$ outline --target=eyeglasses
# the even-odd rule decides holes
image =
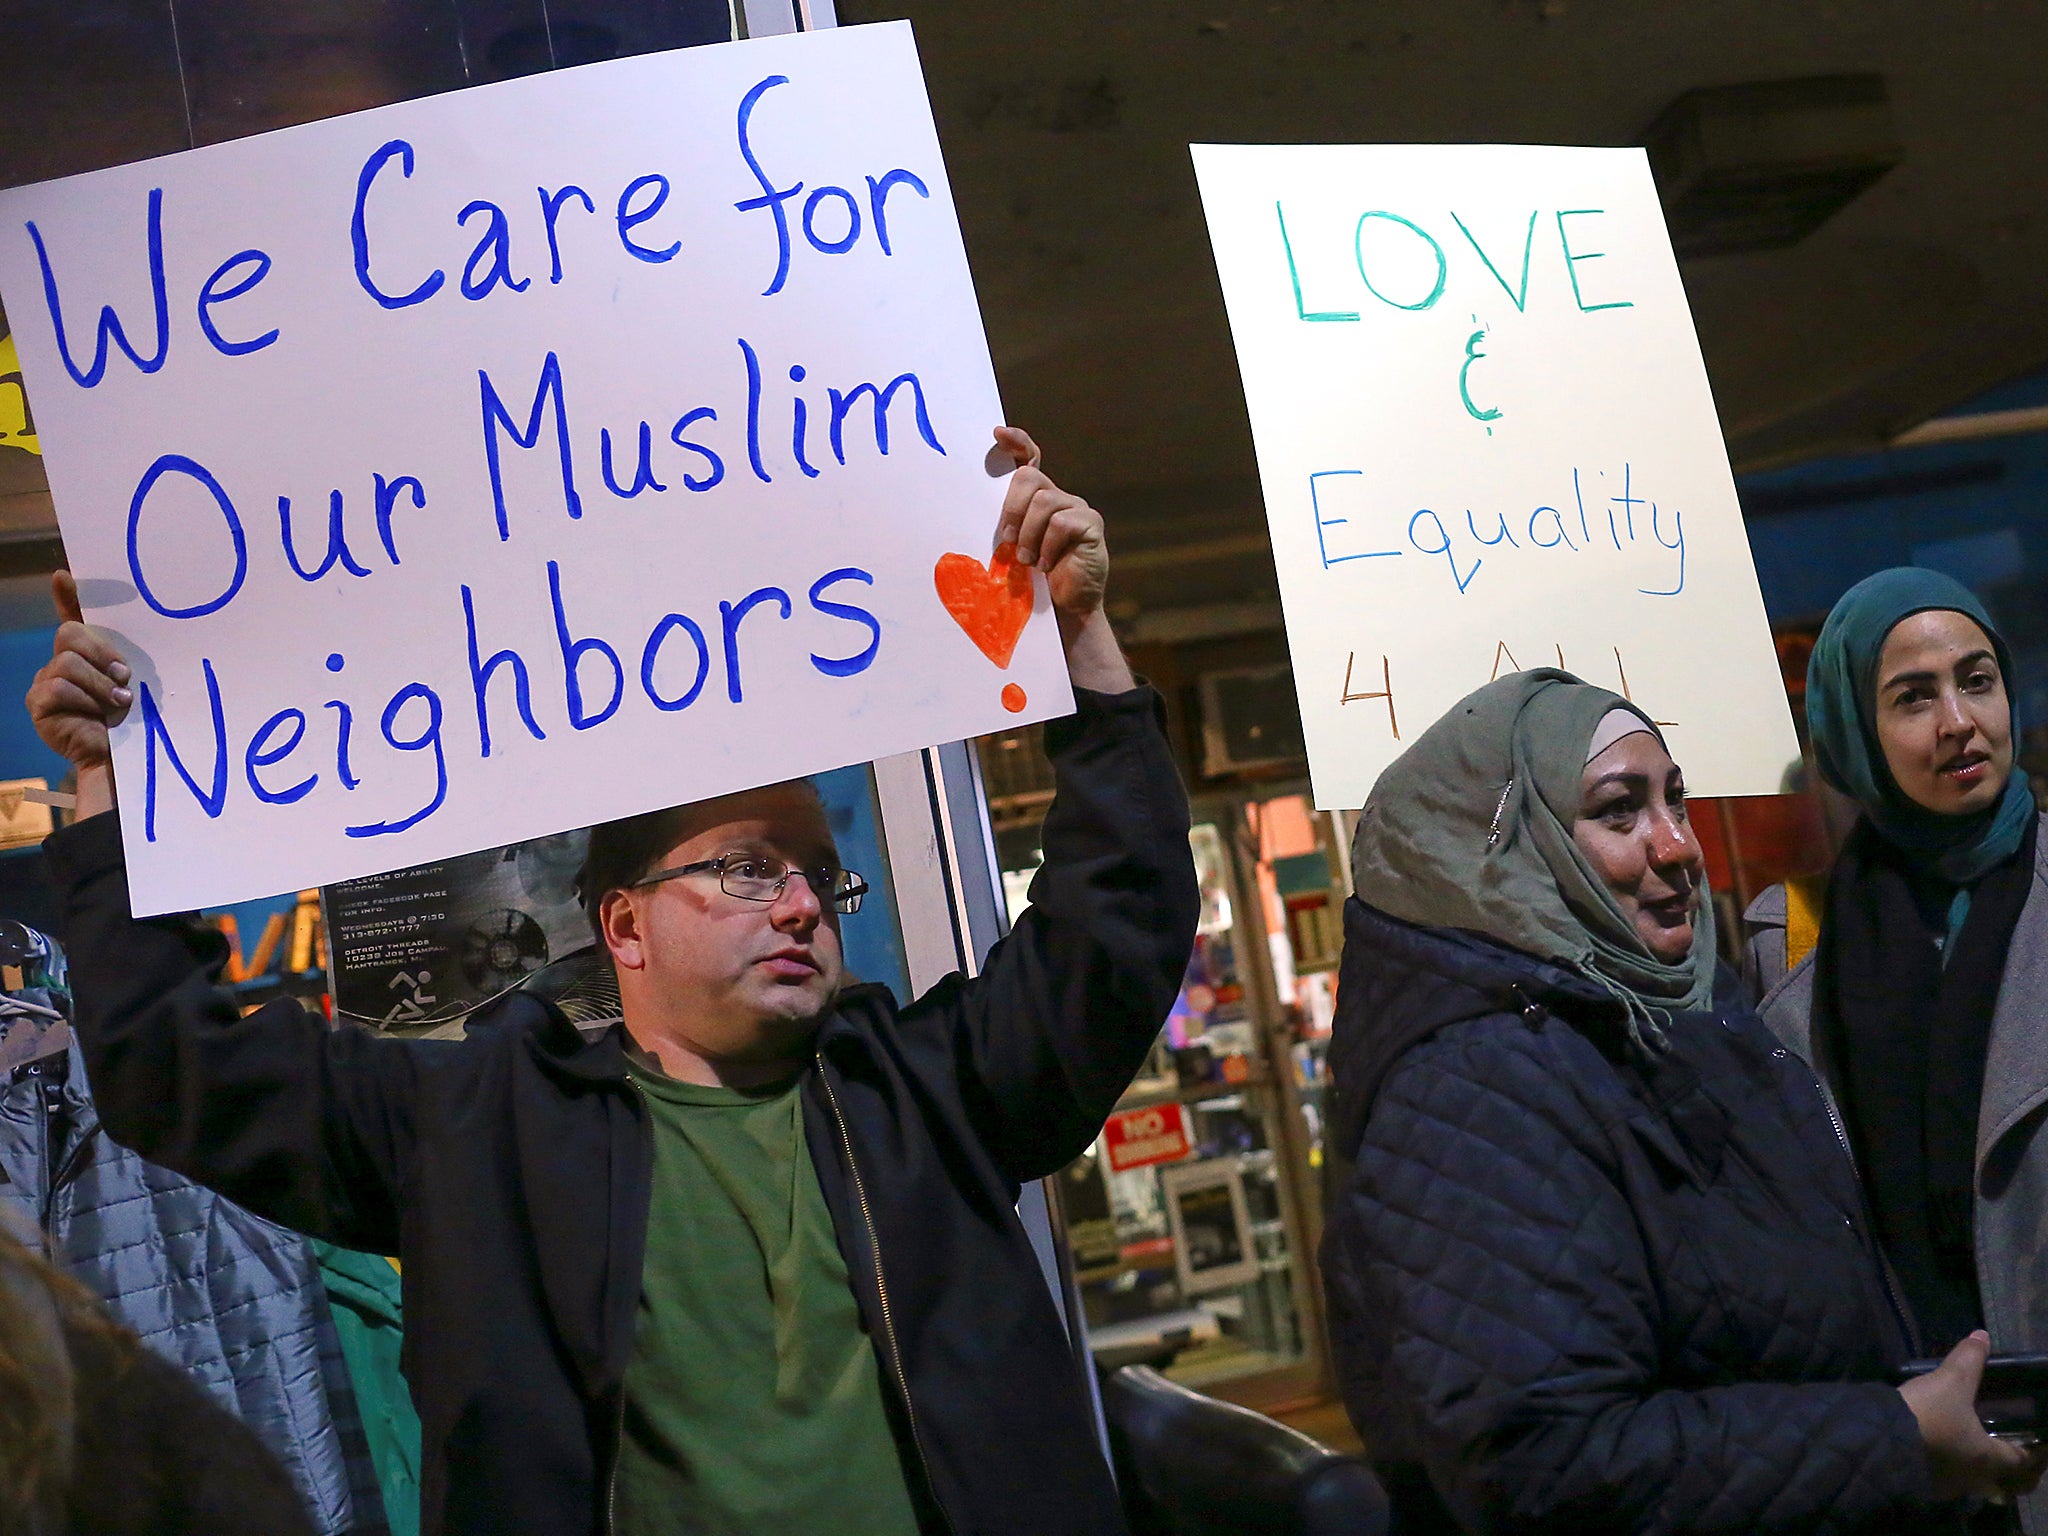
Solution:
[[[780,896],[791,877],[804,880],[821,903],[844,915],[857,912],[870,887],[860,875],[842,868],[823,866],[807,870],[795,868],[776,858],[757,855],[727,855],[659,871],[631,884],[634,889],[689,875],[716,871],[724,893],[750,902],[771,903]]]

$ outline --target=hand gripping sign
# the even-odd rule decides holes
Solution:
[[[1797,747],[1700,352],[1647,164],[1641,150],[1484,146],[1201,146],[1194,158],[1250,410],[1318,807],[1360,806],[1381,770],[1460,697],[1504,672],[1554,664],[1629,696],[1661,722],[1696,794],[1772,794]]]
[[[1043,718],[1072,703],[1042,584],[988,560],[1003,484],[985,460],[1001,409],[909,26],[899,23],[701,48],[578,68],[398,105],[0,195],[0,289],[19,344],[65,541],[90,620],[114,630],[136,674],[137,703],[114,736],[135,909],[145,914],[335,882]]]

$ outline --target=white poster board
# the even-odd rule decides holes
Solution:
[[[1660,721],[1694,794],[1775,793],[1797,746],[1702,359],[1646,160],[1641,151],[1503,146],[1195,146],[1194,159],[1247,395],[1318,808],[1361,806],[1380,772],[1458,699],[1503,672],[1556,665],[1625,694]]]
[[[1004,485],[987,459],[1001,408],[911,33],[899,22],[644,56],[467,90],[0,194],[0,289],[19,344],[66,547],[91,621],[117,631],[142,695],[114,740],[134,905],[146,914],[324,885],[1066,712],[1072,699],[1042,584],[985,572]]]

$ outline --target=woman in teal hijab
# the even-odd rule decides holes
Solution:
[[[1964,914],[1943,918],[1944,936],[1966,916],[1968,887],[2017,851],[2037,817],[2025,776],[2012,773],[2019,726],[2008,686],[2011,659],[1985,608],[1965,586],[1938,572],[1908,567],[1881,571],[1846,592],[1831,612],[1809,661],[1807,709],[1817,767],[1831,786],[1854,799],[1872,828],[1935,887],[1952,887]],[[1930,669],[1909,665],[1915,658],[1950,663],[1947,677],[1921,675]],[[1934,734],[1914,735],[1914,717],[1926,719]],[[1936,748],[1932,762],[1915,761],[1930,748]],[[1880,668],[1889,647],[1895,665]],[[1956,662],[1969,663],[1963,676],[1954,673]],[[1909,618],[1921,621],[1898,633]]]
[[[1350,1170],[1333,1186],[1322,1256],[1332,1340],[1348,1410],[1387,1482],[1399,1529],[1410,1532],[1881,1532],[1894,1536],[1961,1532],[1955,1497],[2030,1486],[2040,1462],[1987,1436],[1971,1409],[1987,1341],[1976,1334],[1931,1376],[1898,1390],[1884,1374],[1910,1352],[1862,1213],[1855,1175],[1812,1079],[1765,1030],[1718,959],[1703,854],[1687,819],[1683,778],[1655,724],[1628,700],[1547,668],[1502,678],[1461,700],[1381,776],[1358,822],[1332,1053],[1331,1148]]]
[[[1833,608],[1809,662],[1807,706],[1815,763],[1825,781],[1855,801],[1861,818],[1836,861],[1818,910],[1818,944],[1805,959],[1774,928],[1783,897],[1771,891],[1752,909],[1765,921],[1751,951],[1766,1022],[1821,1071],[1857,1155],[1881,1242],[1917,1327],[1922,1353],[1937,1354],[1976,1328],[1988,1328],[2000,1353],[2048,1350],[2048,1290],[2037,1276],[2048,1215],[2048,1151],[2030,1106],[2048,1077],[2048,897],[2037,867],[2038,815],[2014,752],[2019,733],[2010,652],[1987,611],[1967,588],[1937,572],[1902,567],[1877,573],[1850,590]]]

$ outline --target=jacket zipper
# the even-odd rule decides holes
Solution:
[[[1917,1353],[1920,1347],[1917,1328],[1898,1291],[1892,1269],[1876,1239],[1867,1197],[1862,1187],[1860,1170],[1832,1097],[1817,1073],[1809,1066],[1809,1073],[1820,1096],[1836,1137],[1854,1176],[1867,1235],[1866,1240],[1878,1260],[1887,1296],[1904,1331],[1910,1348]]]
[[[66,1155],[63,1163],[56,1172],[47,1191],[43,1214],[43,1223],[46,1230],[50,1227],[54,1214],[55,1200],[64,1187],[82,1174],[91,1146],[101,1132],[96,1122],[80,1138]],[[46,1118],[46,1139],[50,1130]]]
[[[618,1468],[623,1449],[623,1435],[626,1406],[622,1382],[618,1395],[618,1407],[612,1463],[608,1476],[605,1527],[608,1536],[616,1536],[616,1487]]]
[[[81,1173],[92,1145],[101,1128],[96,1123],[83,1133],[65,1154],[61,1164],[54,1169],[44,1191],[39,1215],[45,1250],[50,1248],[55,1201],[61,1190]],[[53,1108],[53,1096],[62,1089],[52,1089],[57,1080],[49,1073],[49,1060],[32,1064],[27,1075],[34,1081],[42,1125],[45,1152],[44,1167],[49,1167],[49,1156],[59,1119]]]
[[[608,1536],[616,1536],[616,1485],[619,1466],[623,1453],[623,1439],[626,1405],[623,1377],[617,1391],[618,1404],[610,1467],[608,1471],[604,1528]],[[624,1086],[629,1098],[639,1101],[639,1091],[629,1078]]]
[[[912,1439],[931,1497],[944,1516],[943,1504],[923,1446],[900,1349],[893,1326],[879,1241],[850,1139],[850,1135],[821,1053],[817,1052],[815,1059],[839,1135],[873,1257],[880,1314],[890,1362],[903,1403]]]

